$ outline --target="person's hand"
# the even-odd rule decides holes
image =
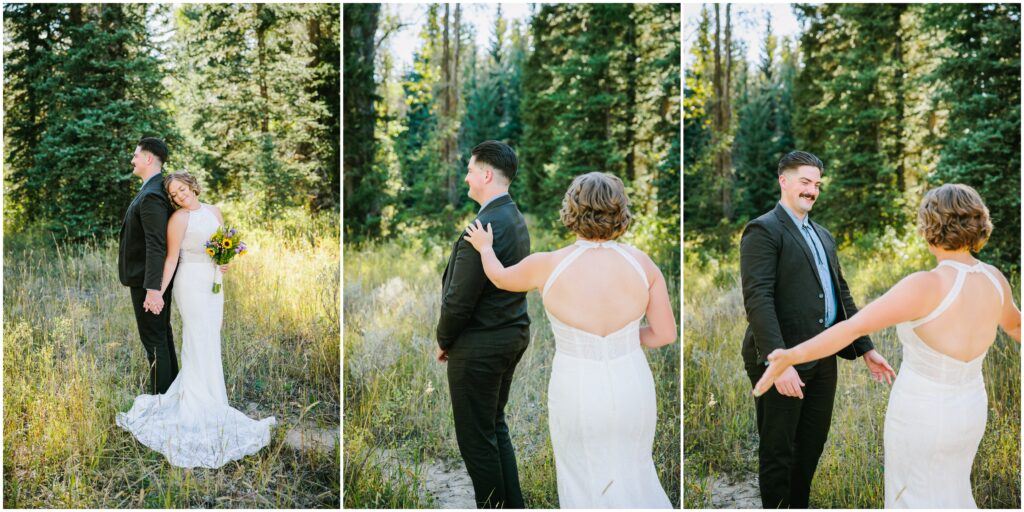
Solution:
[[[437,346],[436,351],[436,359],[440,362],[445,363],[443,362],[447,362],[448,358],[447,351],[444,350]]]
[[[157,290],[148,290],[143,305],[144,310],[150,312],[155,315],[159,315],[161,312],[164,305],[164,301],[161,292]]]
[[[467,227],[467,233],[464,237],[478,252],[482,252],[484,248],[492,246],[493,242],[493,235],[490,222],[484,229],[478,218],[475,222]]]
[[[802,389],[805,385],[800,378],[798,373],[785,359],[786,351],[782,349],[777,349],[768,356],[769,365],[760,379],[755,386],[753,391],[754,395],[758,397],[762,395],[774,384],[778,392],[782,395],[803,399]]]
[[[863,355],[863,359],[873,379],[880,383],[884,382],[891,385],[896,376],[895,372],[880,353],[873,349]]]
[[[222,274],[227,272],[229,267],[229,264],[226,264],[218,266],[219,269]]]

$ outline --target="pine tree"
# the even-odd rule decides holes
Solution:
[[[340,4],[315,4],[309,6],[311,13],[306,22],[311,46],[311,61],[309,65],[312,73],[311,80],[307,85],[307,94],[320,100],[325,108],[319,113],[316,123],[308,127],[306,136],[310,158],[315,162],[315,174],[318,180],[312,205],[315,209],[334,210],[340,215],[341,164],[340,131],[341,113],[340,82],[341,78],[340,61]]]
[[[374,152],[375,98],[374,67],[375,35],[380,9],[379,4],[347,4],[343,6],[344,26],[344,79],[347,93],[344,97],[345,120],[344,129],[345,146],[344,153],[344,210],[346,234],[357,238],[370,234],[377,223],[380,210],[375,197],[379,182],[373,170]]]
[[[744,222],[771,209],[778,200],[777,163],[784,154],[794,149],[791,118],[792,81],[796,68],[791,50],[788,46],[788,39],[784,41],[779,55],[780,44],[772,31],[769,16],[765,37],[762,43],[762,54],[746,98],[741,103],[734,146],[737,181],[737,213],[739,222]]]
[[[34,84],[23,89],[31,99],[25,109],[39,109],[24,122],[33,129],[16,132],[12,140],[16,163],[25,164],[31,152],[31,166],[12,169],[13,198],[27,214],[25,223],[43,222],[56,236],[73,240],[117,234],[124,211],[138,187],[137,181],[130,173],[130,154],[141,136],[164,136],[173,148],[177,138],[172,130],[168,113],[162,107],[168,96],[161,82],[164,74],[145,28],[148,11],[162,8],[149,5],[75,4],[50,10],[27,8],[9,20],[14,26],[11,33],[33,37],[46,36],[47,43],[14,48],[9,55],[14,63],[33,57],[18,53],[33,48],[42,58],[20,70],[15,67],[9,80],[16,84],[31,80]],[[93,198],[89,208],[82,208],[81,198]],[[8,5],[5,12],[16,13],[21,6]],[[50,19],[45,28],[31,22]],[[38,81],[44,72],[49,78]]]
[[[273,215],[286,206],[308,206],[324,192],[318,177],[324,176],[335,158],[318,142],[329,133],[331,98],[319,96],[318,84],[323,80],[322,73],[335,74],[331,65],[318,60],[316,35],[309,30],[311,22],[319,22],[320,27],[329,27],[334,17],[331,11],[323,12],[321,6],[292,4],[199,4],[183,6],[178,13],[177,55],[180,68],[176,74],[176,91],[183,106],[178,121],[191,136],[189,143],[192,169],[206,178],[213,194],[255,198],[263,213]]]
[[[948,55],[935,70],[934,77],[942,81],[941,104],[950,110],[941,146],[941,157],[938,167],[927,178],[931,184],[958,182],[974,186],[988,205],[994,227],[993,236],[983,252],[1002,267],[1019,271],[1020,251],[1021,166],[1020,127],[1020,37],[1020,4],[930,4],[923,6],[926,26]]]
[[[5,95],[6,99],[5,132],[7,195],[6,209],[8,218],[18,217],[12,225],[23,225],[43,218],[46,202],[37,199],[49,196],[52,176],[40,171],[36,164],[36,152],[47,126],[47,117],[53,106],[51,93],[60,85],[54,74],[60,60],[59,47],[66,44],[65,25],[67,6],[48,4],[4,4],[5,26],[9,44],[5,53]]]
[[[689,236],[702,232],[716,222],[710,214],[712,207],[712,171],[709,160],[710,128],[711,119],[709,110],[712,85],[710,81],[711,55],[711,21],[708,6],[702,6],[699,21],[695,27],[694,42],[689,50],[690,60],[684,71],[683,110],[684,149],[683,156],[684,190],[683,214]]]
[[[553,95],[548,92],[554,76],[552,65],[558,52],[554,45],[559,39],[559,24],[556,16],[559,6],[544,3],[531,19],[529,28],[535,49],[526,57],[522,73],[522,92],[521,115],[523,130],[522,142],[518,150],[520,169],[519,177],[513,185],[512,192],[523,199],[520,203],[524,211],[535,212],[551,212],[554,205],[546,185],[549,175],[554,172],[549,160],[557,148],[554,140],[555,118]]]
[[[805,61],[816,60],[815,65],[804,66],[800,79],[811,92],[802,101],[806,109],[801,120],[804,139],[798,133],[798,145],[820,156],[825,165],[823,190],[816,210],[838,236],[848,241],[889,226],[900,229],[905,225],[905,214],[900,176],[902,154],[897,139],[900,131],[890,123],[901,118],[903,106],[893,88],[901,85],[891,81],[902,65],[894,59],[899,54],[901,15],[906,5],[827,4],[822,6],[801,39],[808,56]]]

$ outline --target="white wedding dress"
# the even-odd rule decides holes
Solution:
[[[556,349],[548,391],[549,424],[556,469],[560,508],[671,508],[671,504],[659,481],[652,457],[656,420],[656,401],[654,381],[639,338],[640,317],[607,336],[599,336],[564,324],[545,307],[554,334]],[[578,241],[576,249],[561,261],[552,272],[543,289],[543,298],[562,272],[586,251],[598,247],[613,249],[636,269],[646,288],[648,283],[645,273],[637,260],[613,241],[599,243]]]
[[[945,259],[939,264],[956,268],[957,275],[952,288],[937,308],[924,318],[897,325],[897,334],[903,346],[903,362],[891,392],[884,424],[884,475],[886,508],[977,508],[971,489],[970,478],[971,468],[987,423],[987,395],[981,371],[985,353],[965,362],[936,351],[921,340],[914,329],[944,314],[957,297],[969,275],[979,273],[985,276],[997,290],[1001,304],[1004,299],[1002,287],[981,263],[971,266]]]
[[[178,266],[172,289],[172,296],[181,316],[183,335],[180,372],[165,394],[137,396],[129,412],[117,414],[116,424],[133,434],[142,444],[163,454],[171,465],[186,468],[198,467],[217,468],[229,462],[257,452],[270,442],[270,428],[277,422],[273,416],[259,421],[249,418],[228,404],[222,365],[220,332],[223,318],[224,292],[213,294],[212,289],[216,268],[211,259],[205,252],[205,243],[220,225],[218,219],[207,205],[201,204],[199,209],[189,212],[188,226],[182,242]]]

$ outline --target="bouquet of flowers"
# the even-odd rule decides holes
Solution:
[[[230,228],[226,226],[221,226],[217,230],[205,244],[207,253],[213,260],[214,264],[218,266],[227,264],[236,256],[241,256],[246,254],[247,250],[246,244],[241,241],[241,236],[235,228]],[[219,269],[216,271],[212,291],[215,294],[220,292],[222,281],[222,275]]]

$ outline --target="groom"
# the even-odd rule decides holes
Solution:
[[[463,231],[454,243],[442,280],[442,305],[436,332],[438,342],[437,359],[447,363],[447,372],[458,445],[473,483],[478,508],[525,508],[520,487],[516,463],[504,411],[515,369],[529,342],[529,324],[526,293],[500,291],[485,276],[479,253],[463,237]],[[530,240],[525,221],[507,191],[517,172],[517,156],[511,147],[499,141],[486,141],[473,148],[465,180],[469,187],[468,196],[481,206],[477,218],[484,225],[491,224],[494,235],[494,252],[505,267],[516,264],[530,254]]]
[[[143,181],[142,187],[129,206],[121,227],[118,263],[119,278],[122,284],[129,287],[139,334],[146,350],[150,368],[150,394],[163,394],[178,374],[171,324],[171,284],[162,295],[160,291],[167,248],[167,225],[172,209],[164,188],[162,166],[168,157],[168,148],[162,139],[147,137],[139,141],[132,158],[133,174]]]
[[[837,260],[835,241],[829,232],[809,219],[809,214],[819,194],[823,164],[815,155],[801,151],[795,151],[783,156],[778,165],[778,178],[782,197],[774,209],[747,224],[742,235],[740,253],[741,282],[748,325],[742,345],[742,354],[748,376],[754,385],[765,370],[767,354],[776,349],[793,347],[858,312]],[[808,508],[811,482],[829,430],[837,381],[836,357],[831,356],[788,369],[763,396],[755,399],[757,424],[759,436],[759,484],[763,508]],[[883,357],[874,350],[871,340],[865,335],[839,352],[839,356],[852,360],[861,355],[870,371],[875,377],[891,369]]]

